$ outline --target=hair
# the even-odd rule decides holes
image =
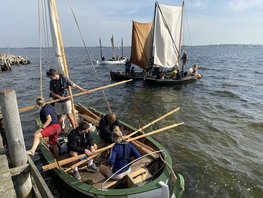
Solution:
[[[113,138],[114,142],[118,143],[122,142],[122,136],[123,136],[121,131],[119,127],[120,126],[115,126],[113,130]]]
[[[116,121],[117,119],[116,114],[112,112],[113,113],[109,113],[107,116],[108,121],[112,123]]]
[[[39,96],[39,97],[36,98],[36,104],[39,106],[44,106],[46,104],[44,98]]]
[[[79,127],[79,130],[82,130],[80,131],[85,130],[90,128],[90,124],[88,122],[82,121],[79,123],[78,129]]]
[[[47,77],[54,76],[57,74],[58,74],[56,70],[51,68],[46,72]]]

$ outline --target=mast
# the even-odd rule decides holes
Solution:
[[[49,0],[48,8],[49,8],[50,23],[50,27],[52,38],[52,42],[55,53],[55,57],[57,60],[57,71],[63,74],[67,77],[69,77],[68,69],[67,64],[64,48],[63,43],[61,31],[56,7],[55,0]],[[76,127],[77,126],[76,115],[75,110],[73,97],[71,97],[72,110],[73,115],[75,123]],[[72,91],[70,87],[69,88],[69,92],[70,96],[72,96]]]
[[[121,37],[121,51],[122,49],[121,53],[121,57],[125,57],[123,55],[123,37]]]
[[[181,52],[182,40],[182,35],[183,23],[183,19],[184,5],[184,0],[182,3],[182,10],[181,19],[180,34],[179,41],[180,39],[179,46],[178,60],[178,64],[180,68],[180,61],[181,57],[180,59],[181,55],[180,56]]]
[[[112,59],[114,57],[115,59],[114,46],[114,41],[113,34],[111,38],[112,50]]]
[[[100,36],[99,42],[100,46],[100,49],[101,61],[103,56],[102,51],[102,47],[101,38]]]

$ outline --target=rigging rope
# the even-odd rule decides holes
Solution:
[[[43,97],[42,82],[43,84],[42,77],[42,57],[41,42],[41,28],[40,21],[41,21],[40,17],[41,19],[40,14],[40,0],[38,2],[38,19],[39,23],[38,21],[39,31],[39,55],[40,61],[39,59],[40,63],[39,67],[40,71],[40,96]]]
[[[68,1],[69,5],[76,24],[79,32],[80,34],[81,39],[84,46],[85,51],[88,56],[90,62],[92,66],[93,70],[95,74],[95,76],[100,86],[102,86],[102,84],[99,78],[94,65],[92,61],[90,53],[83,38],[79,25],[74,12],[69,0]],[[108,101],[105,93],[104,90],[102,90],[103,96],[106,102],[109,114],[111,111],[112,113],[111,107],[109,101]]]

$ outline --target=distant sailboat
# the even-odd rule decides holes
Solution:
[[[123,64],[121,65],[125,64],[126,60],[126,57],[123,57],[123,37],[122,40],[122,56],[120,57],[116,57],[115,52],[114,39],[113,34],[111,38],[112,54],[112,58],[106,60],[102,53],[102,50],[101,37],[99,41],[100,45],[100,53],[101,57],[98,61],[97,59],[97,64],[104,65],[114,65]]]
[[[185,83],[196,79],[196,74],[192,75],[189,75],[188,72],[184,72],[181,64],[180,63],[181,55],[182,37],[183,25],[182,27],[183,19],[183,15],[184,1],[181,5],[175,6],[159,4],[156,1],[155,8],[153,31],[152,56],[153,61],[152,66],[154,71],[152,76],[147,76],[144,81],[149,84],[170,85]],[[170,74],[162,74],[158,69],[174,69],[176,74],[172,78]]]

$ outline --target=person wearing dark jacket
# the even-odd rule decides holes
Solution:
[[[101,138],[106,142],[104,143],[109,143],[107,144],[113,143],[113,130],[115,126],[120,126],[120,125],[115,113],[110,113],[106,115],[100,120],[98,128],[99,128],[99,134]]]
[[[91,124],[88,123],[83,121],[79,123],[79,126],[75,129],[71,130],[68,136],[68,150],[71,157],[76,156],[80,154],[84,154],[84,153],[88,156],[94,154],[97,149],[97,145],[94,142],[90,134],[89,129],[91,128]],[[88,161],[87,170],[88,171],[94,172],[98,172],[98,168],[96,166],[93,162],[93,159],[92,159]],[[81,178],[78,171],[78,170],[77,166],[73,171],[73,175],[75,178],[79,179]]]
[[[113,139],[115,143],[111,150],[110,156],[107,162],[109,166],[101,165],[99,166],[99,170],[102,175],[106,177],[110,177],[114,180],[118,180],[122,179],[125,175],[129,174],[131,170],[130,166],[126,166],[130,161],[131,156],[135,159],[136,159],[142,156],[141,155],[132,144],[124,140],[123,135],[119,127],[117,125],[114,129],[113,135]]]

